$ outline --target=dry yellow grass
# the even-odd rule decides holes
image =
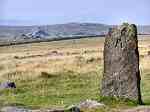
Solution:
[[[68,70],[83,73],[95,70],[96,69],[95,65],[91,64],[85,64],[89,62],[87,61],[92,61],[96,60],[102,62],[103,41],[104,39],[95,38],[93,39],[71,40],[69,40],[58,42],[52,42],[38,43],[22,45],[18,45],[9,47],[1,47],[0,50],[0,59],[1,63],[0,68],[1,76],[3,76],[6,74],[17,72],[22,72],[22,75],[25,77],[32,74],[31,78],[32,77],[35,77],[41,73],[42,72],[54,73],[61,72],[65,70]]]
[[[56,42],[35,43],[31,44],[20,45],[5,47],[1,47],[0,50],[0,63],[1,61],[0,68],[0,75],[3,76],[10,73],[15,72],[22,72],[25,78],[27,74],[28,75],[32,74],[32,78],[44,71],[50,73],[54,73],[61,72],[65,70],[69,70],[79,72],[86,72],[93,71],[97,68],[93,64],[93,63],[89,64],[85,64],[89,61],[96,60],[100,62],[99,64],[102,65],[103,63],[103,48],[104,38],[95,38],[91,39],[71,40]],[[142,70],[147,69],[149,69],[150,63],[150,59],[149,61],[150,56],[148,56],[148,51],[150,51],[150,39],[148,38],[140,38],[139,45],[140,57],[140,67]]]
[[[93,70],[97,69],[95,64],[94,66],[93,63],[89,64],[85,64],[92,59],[101,62],[98,64],[102,65],[103,63],[103,48],[104,38],[94,38],[92,39],[68,40],[64,41],[52,42],[36,43],[30,44],[20,45],[5,47],[1,47],[0,50],[0,63],[1,61],[0,68],[0,76],[4,76],[6,74],[17,72],[21,73],[24,77],[25,77],[32,74],[31,78],[32,77],[36,77],[42,72],[54,73],[61,72],[65,70],[69,70],[82,73],[81,72],[85,73],[91,71],[95,71]],[[150,56],[148,56],[148,51],[150,51],[150,39],[146,37],[144,38],[140,38],[139,41],[140,61],[140,67],[142,70],[149,69],[150,63],[150,59],[149,61]]]

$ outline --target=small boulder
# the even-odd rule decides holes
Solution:
[[[0,89],[12,88],[16,88],[16,84],[13,82],[4,82],[0,84]]]
[[[87,109],[97,108],[105,106],[105,105],[96,101],[92,100],[87,100],[82,102],[77,106],[81,109],[82,108],[87,108],[85,109],[89,108]]]
[[[100,108],[105,106],[105,105],[93,100],[88,100],[84,101],[76,105],[73,105],[69,107],[68,108],[67,110],[71,112],[81,112],[81,110],[88,109],[95,109]]]

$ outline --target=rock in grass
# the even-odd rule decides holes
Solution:
[[[2,82],[4,83],[0,83],[0,89],[12,88],[16,88],[16,84],[13,82]]]
[[[0,111],[1,112],[81,112],[81,110],[85,109],[89,110],[87,109],[96,109],[104,106],[106,105],[96,102],[98,101],[91,100],[88,100],[84,101],[76,105],[69,106],[67,109],[61,108],[46,109],[40,110],[41,109],[37,110],[34,110],[26,109],[22,107],[23,108],[19,107],[21,108],[18,107],[12,106],[3,107]]]
[[[85,101],[84,101],[76,105],[73,105],[69,107],[68,107],[67,111],[68,110],[71,112],[81,112],[81,110],[87,109],[85,110],[91,109],[95,109],[100,108],[105,106],[105,105],[93,100],[87,100]]]
[[[83,108],[89,109],[102,107],[105,106],[105,105],[94,100],[88,100],[81,102],[78,106],[80,109]]]
[[[137,101],[142,104],[140,87],[140,83],[141,77],[140,79],[139,62],[139,57],[138,44],[137,33],[137,29],[136,25],[132,24],[130,26],[127,22],[119,27],[110,29],[108,34],[105,39],[104,50],[104,72],[102,82],[102,87],[101,94],[104,96],[109,96],[116,97],[125,98]]]
[[[34,110],[26,109],[22,107],[6,106],[8,107],[3,107],[0,111],[1,112],[65,112],[65,110],[63,109],[58,108],[52,109],[47,109],[39,110],[41,109],[37,110]],[[75,111],[70,111],[73,112]],[[69,111],[68,110],[68,112],[69,112]]]
[[[131,108],[131,109],[122,110],[119,112],[150,112],[150,106],[138,106],[140,107]]]
[[[31,112],[33,111],[22,108],[14,107],[9,106],[7,107],[3,107],[0,111],[1,112]]]

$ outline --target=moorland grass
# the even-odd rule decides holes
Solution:
[[[99,80],[100,78],[98,73],[95,73],[81,74],[68,71],[69,72],[54,74],[46,74],[50,76],[43,75],[31,80],[13,80],[16,82],[17,88],[15,89],[0,90],[1,95],[0,100],[3,101],[3,105],[9,105],[13,104],[22,105],[29,107],[42,107],[63,106],[68,106],[79,102],[83,100],[90,99],[98,99],[99,93]]]
[[[0,62],[1,60],[0,69],[0,82],[7,81],[7,80],[14,81],[16,84],[17,88],[15,89],[0,90],[0,106],[13,105],[22,106],[32,108],[43,108],[56,107],[58,106],[63,107],[67,107],[73,104],[76,104],[87,99],[91,99],[99,101],[105,103],[106,107],[96,110],[90,112],[112,112],[118,109],[127,108],[137,106],[135,102],[128,100],[109,98],[105,98],[100,96],[100,88],[103,70],[103,56],[102,58],[103,51],[103,47],[104,39],[96,38],[90,39],[83,39],[72,41],[71,40],[67,41],[54,42],[40,43],[14,46],[10,47],[4,47],[0,48]],[[140,58],[141,82],[141,86],[142,96],[143,100],[146,105],[150,105],[150,69],[150,62],[149,57],[147,53],[150,49],[149,43],[150,38],[146,40],[140,40],[139,43]],[[39,57],[20,59],[14,57],[16,56],[22,56],[31,57],[31,55],[37,55],[48,54],[54,51],[63,54],[59,56],[44,55],[41,57],[37,56]]]

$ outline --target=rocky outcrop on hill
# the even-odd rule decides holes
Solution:
[[[30,33],[26,34],[22,34],[21,37],[21,38],[26,39],[43,39],[49,36],[49,34],[43,30],[42,31],[39,27],[38,29]]]

